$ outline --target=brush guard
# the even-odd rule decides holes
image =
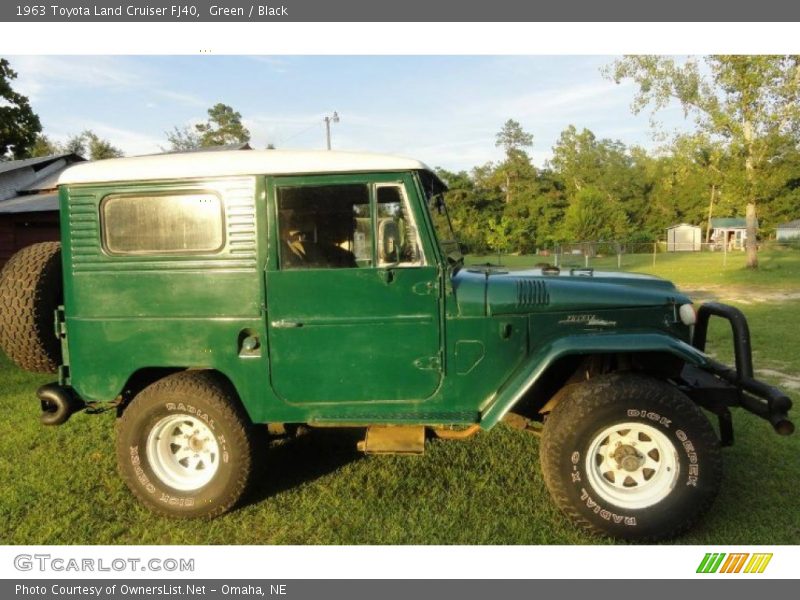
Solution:
[[[743,313],[736,308],[722,303],[710,302],[699,307],[691,345],[705,353],[709,321],[712,316],[727,320],[732,328],[735,368],[709,358],[703,367],[686,365],[681,374],[680,388],[697,403],[719,417],[721,443],[726,446],[732,445],[734,438],[730,407],[738,406],[768,421],[779,435],[791,435],[795,428],[788,416],[792,403],[789,397],[779,389],[756,379],[754,375],[749,327]]]

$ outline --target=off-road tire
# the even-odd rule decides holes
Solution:
[[[711,425],[700,409],[681,392],[666,382],[635,374],[610,374],[572,385],[565,389],[562,399],[546,420],[543,432],[540,457],[545,482],[556,505],[586,531],[634,541],[655,541],[674,537],[691,527],[712,504],[719,490],[722,474],[722,460],[719,442]],[[643,507],[617,505],[597,489],[609,485],[590,472],[590,458],[600,464],[595,445],[609,428],[614,429],[617,424],[629,424],[646,429],[665,442],[666,453],[677,467],[677,475],[672,484],[663,487],[655,504]],[[623,483],[637,485],[626,478]],[[595,488],[593,481],[601,482]]]
[[[54,311],[63,301],[62,268],[60,242],[42,242],[23,248],[12,257],[0,273],[0,346],[7,356],[21,368],[30,372],[55,373],[61,361],[60,341],[56,338],[54,326]]]
[[[186,371],[171,375],[152,384],[136,395],[118,420],[116,446],[118,469],[122,478],[133,493],[145,506],[162,515],[181,518],[203,517],[212,518],[227,512],[239,501],[251,480],[258,441],[261,436],[242,409],[234,391],[229,384],[212,372],[198,371]],[[157,475],[149,458],[147,446],[150,433],[164,418],[183,414],[201,420],[212,432],[219,449],[217,469],[212,479],[200,488],[186,491],[171,487]]]

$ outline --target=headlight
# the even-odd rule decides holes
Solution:
[[[691,304],[684,304],[679,307],[679,313],[680,319],[685,325],[690,326],[694,325],[696,322],[696,312],[694,306]]]

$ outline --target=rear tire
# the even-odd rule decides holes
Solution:
[[[0,274],[0,346],[7,356],[21,368],[30,372],[55,373],[61,361],[60,341],[56,336],[54,326],[54,312],[63,302],[63,286],[60,242],[43,242],[26,247],[16,253],[5,266]]]
[[[713,428],[700,409],[672,385],[659,380],[633,374],[610,374],[569,386],[560,402],[546,420],[542,436],[541,463],[546,485],[559,508],[586,530],[628,540],[652,541],[674,537],[688,529],[713,503],[721,482],[722,464],[720,446]]]
[[[257,433],[239,404],[235,393],[226,382],[212,373],[201,371],[186,371],[169,376],[150,385],[136,396],[118,421],[116,446],[119,472],[130,489],[143,504],[155,512],[172,517],[215,517],[227,511],[239,501],[252,476]]]

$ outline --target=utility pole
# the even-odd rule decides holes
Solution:
[[[331,116],[325,116],[323,120],[324,120],[326,127],[326,134],[327,150],[331,151],[331,134],[330,130],[331,122],[338,123],[340,119],[337,112],[335,110]]]

